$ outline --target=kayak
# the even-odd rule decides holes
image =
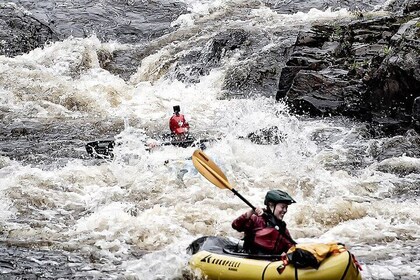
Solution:
[[[191,147],[197,147],[203,150],[206,149],[205,142],[215,141],[212,139],[197,139],[189,133],[186,137],[181,138],[175,137],[170,134],[164,134],[159,141],[158,140],[156,146],[170,146],[170,145],[184,148]],[[89,142],[85,144],[85,148],[87,152],[91,157],[105,159],[112,159],[114,156],[113,151],[116,145],[115,139],[102,139]]]
[[[85,146],[85,148],[88,154],[92,157],[98,158],[107,159],[113,158],[113,150],[115,146],[115,140],[113,139],[101,139],[103,140],[99,140],[88,142]]]
[[[292,264],[288,264],[285,260],[278,256],[262,255],[253,255],[237,252],[233,248],[238,246],[233,242],[223,238],[211,236],[207,236],[195,240],[189,247],[189,251],[193,254],[189,263],[192,269],[200,274],[204,279],[213,280],[229,280],[233,279],[244,280],[268,280],[275,279],[279,280],[283,279],[292,280],[361,280],[361,275],[356,261],[351,253],[347,251],[332,255],[322,261],[318,269],[310,267],[306,268],[295,268]]]
[[[205,149],[206,147],[204,143],[212,140],[208,139],[196,139],[192,134],[188,134],[185,136],[179,136],[172,134],[165,134],[161,136],[161,141],[160,146],[166,146],[171,145],[184,148],[191,147],[197,147],[201,149]]]

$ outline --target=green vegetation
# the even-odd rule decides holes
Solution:
[[[352,70],[357,70],[361,68],[366,69],[370,67],[371,61],[370,59],[366,59],[368,60],[360,61],[353,61],[353,63],[349,65],[349,69]]]
[[[391,50],[392,52],[392,47],[390,46],[385,46],[383,49],[383,54],[386,55],[390,54]]]
[[[331,42],[332,41],[336,41],[339,40],[342,36],[344,32],[344,29],[339,24],[335,24],[331,27],[333,27],[333,31],[330,37]]]

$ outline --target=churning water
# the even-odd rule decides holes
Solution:
[[[347,245],[362,265],[364,279],[418,279],[420,266],[419,246],[420,222],[419,190],[420,182],[419,136],[412,132],[392,138],[370,138],[368,125],[340,118],[308,119],[291,114],[285,105],[264,94],[248,99],[222,99],[227,69],[236,64],[241,52],[231,54],[193,83],[173,78],[176,70],[171,63],[193,48],[200,50],[201,42],[209,40],[220,30],[242,27],[257,33],[275,34],[276,30],[300,28],[316,21],[330,21],[353,17],[341,1],[326,1],[316,9],[297,9],[298,2],[288,3],[292,13],[285,13],[273,3],[290,1],[226,1],[184,0],[188,12],[173,20],[167,35],[141,43],[144,48],[154,47],[142,60],[135,72],[126,80],[100,67],[98,53],[140,48],[136,44],[100,40],[94,35],[84,38],[70,37],[17,57],[0,56],[0,114],[1,118],[0,191],[0,271],[9,278],[25,275],[25,267],[39,277],[51,278],[120,279],[183,279],[191,276],[186,249],[190,242],[203,235],[242,237],[229,226],[232,220],[247,210],[247,206],[230,192],[213,186],[195,170],[190,159],[194,149],[165,146],[148,152],[148,144],[154,136],[167,132],[173,105],[180,105],[195,135],[220,139],[207,145],[206,153],[218,164],[234,187],[254,205],[262,205],[265,192],[270,189],[281,189],[290,193],[298,203],[290,207],[285,219],[296,241],[340,241]],[[83,148],[86,141],[115,136],[118,143],[113,160],[90,159]],[[264,145],[253,144],[246,136],[260,128],[279,127],[281,143]],[[139,4],[143,1],[85,1],[111,10],[114,4]],[[383,1],[364,1],[358,4],[380,14]],[[267,51],[281,41],[273,36],[271,44],[264,46]],[[321,9],[334,4],[336,9]]]

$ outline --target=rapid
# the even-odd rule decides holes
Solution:
[[[256,33],[274,34],[279,30],[297,30],[317,21],[343,20],[355,17],[343,1],[326,1],[317,8],[298,10],[299,0],[290,4],[291,13],[276,7],[277,1],[232,0],[227,1],[183,0],[188,11],[171,22],[173,30],[162,36],[135,44],[101,40],[99,33],[83,38],[71,36],[16,57],[0,56],[0,248],[0,273],[18,277],[25,274],[13,260],[36,265],[39,276],[49,279],[72,277],[83,279],[193,279],[194,272],[189,270],[187,247],[193,240],[204,235],[242,237],[230,227],[232,220],[247,210],[247,206],[230,192],[215,187],[196,171],[190,158],[195,149],[164,146],[149,151],[148,143],[159,135],[167,132],[173,105],[180,105],[195,135],[219,138],[207,145],[206,153],[217,163],[233,186],[254,205],[262,206],[265,193],[270,189],[283,189],[298,202],[289,207],[285,220],[292,235],[297,241],[338,241],[346,244],[362,266],[362,279],[418,279],[420,267],[419,245],[420,231],[420,161],[417,150],[419,138],[415,133],[392,137],[370,137],[368,124],[337,117],[313,119],[292,114],[283,102],[276,102],[272,94],[265,93],[247,98],[226,98],[222,86],[230,67],[236,65],[241,54],[234,51],[194,82],[174,78],[185,68],[174,67],[172,62],[191,50],[205,51],[206,43],[220,30],[242,27]],[[126,80],[102,68],[97,53],[131,49],[151,49],[134,73]],[[114,136],[117,142],[113,160],[92,159],[84,150],[85,142]],[[248,134],[267,127],[278,127],[281,140],[278,144],[259,145],[246,138]],[[372,15],[386,13],[381,9],[391,1],[357,1],[361,8],[368,10]],[[278,44],[288,44],[273,35],[272,42],[256,52],[268,50]],[[91,2],[96,7],[113,5],[111,1]]]

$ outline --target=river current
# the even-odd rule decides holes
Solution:
[[[180,105],[195,135],[219,139],[207,144],[206,152],[217,163],[235,189],[255,205],[262,206],[265,193],[270,189],[282,189],[291,194],[297,203],[290,206],[285,218],[292,236],[299,242],[314,241],[339,241],[346,244],[361,264],[363,279],[418,279],[420,267],[419,245],[420,231],[420,165],[419,136],[415,132],[393,137],[371,137],[369,124],[341,118],[307,118],[291,114],[286,105],[273,99],[275,94],[264,93],[245,99],[224,99],[222,87],[228,68],[236,64],[241,53],[231,54],[193,82],[174,78],[180,69],[169,64],[224,29],[242,27],[257,33],[274,34],[266,49],[272,48],[282,40],[274,36],[277,30],[297,30],[314,22],[352,19],[355,9],[369,12],[372,16],[384,14],[384,8],[393,1],[353,1],[352,6],[346,1],[256,1],[249,0],[221,1],[193,0],[175,1],[80,1],[13,1],[18,8],[34,14],[46,22],[55,16],[57,30],[67,35],[61,40],[17,57],[0,57],[0,279],[192,279],[194,274],[188,269],[187,245],[204,234],[242,238],[231,227],[232,220],[247,210],[247,206],[230,192],[215,187],[196,171],[190,159],[195,149],[164,146],[149,151],[150,140],[167,131],[173,105]],[[98,53],[141,48],[148,49],[135,71],[125,73],[125,79],[100,67]],[[91,159],[83,148],[87,141],[114,137],[118,143],[112,160]],[[247,139],[248,134],[267,127],[279,127],[280,143],[260,145]],[[128,20],[147,35],[140,39],[129,36],[118,37],[118,27]],[[85,25],[96,32],[83,38],[79,27],[88,20],[90,14],[96,24]],[[155,5],[154,11],[140,8],[142,4]],[[112,27],[110,33],[97,27],[101,24]],[[157,9],[155,3],[163,3],[164,10]],[[173,4],[176,13],[169,8]]]

